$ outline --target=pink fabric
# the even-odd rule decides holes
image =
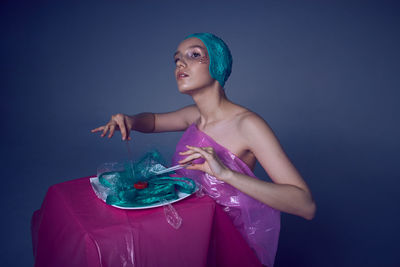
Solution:
[[[280,227],[280,212],[258,201],[227,184],[206,173],[192,170],[183,169],[176,172],[178,176],[182,176],[192,178],[203,187],[203,190],[219,204],[223,206],[225,211],[229,214],[234,224],[248,243],[254,250],[262,263],[268,266],[273,266],[278,243]],[[199,130],[196,124],[192,124],[183,135],[177,146],[173,159],[173,166],[186,156],[179,155],[179,152],[187,150],[186,145],[202,147],[213,147],[222,162],[228,167],[233,170],[247,175],[256,178],[254,174],[244,162],[230,151],[213,140],[210,136]],[[203,159],[195,160],[200,163]]]
[[[206,196],[199,198],[192,196],[173,205],[183,220],[181,228],[177,230],[173,229],[167,222],[163,212],[163,208],[158,208],[143,210],[123,210],[109,206],[96,197],[88,177],[50,186],[41,208],[33,214],[31,225],[35,267],[56,266],[60,267],[67,266],[81,267],[86,266],[144,266],[148,267],[173,266],[261,266],[259,260],[233,225],[229,218],[213,200]]]

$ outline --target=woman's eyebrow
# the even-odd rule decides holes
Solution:
[[[203,49],[205,48],[199,45],[194,45],[189,47],[190,48],[198,48]]]
[[[204,50],[205,48],[201,46],[197,45],[193,45],[193,46],[188,47],[188,49],[195,48],[199,48]],[[174,53],[174,57],[181,52],[177,51]]]

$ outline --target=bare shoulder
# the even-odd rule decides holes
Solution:
[[[268,124],[261,116],[256,113],[248,109],[240,115],[238,119],[237,126],[238,131],[244,136],[250,136],[254,137],[254,135],[273,135],[273,133],[271,128]]]
[[[278,140],[273,131],[267,122],[259,115],[252,111],[248,110],[244,112],[238,117],[236,129],[238,134],[239,134],[245,148],[250,151],[256,154],[262,150],[274,148],[281,149],[281,146]]]

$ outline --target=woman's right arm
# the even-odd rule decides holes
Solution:
[[[112,115],[110,121],[105,125],[99,127],[92,130],[92,132],[102,132],[101,137],[108,135],[110,139],[116,130],[121,131],[122,139],[127,140],[131,139],[129,135],[131,130],[133,130],[145,133],[161,132],[182,131],[185,129],[199,118],[199,113],[198,109],[194,104],[175,111],[166,113],[151,113],[147,112],[129,116],[130,115],[120,114]]]

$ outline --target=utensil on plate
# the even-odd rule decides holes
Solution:
[[[184,168],[192,164],[190,163],[186,163],[188,164],[180,165],[176,165],[169,168],[164,169],[160,170],[152,170],[150,171],[156,175],[164,174],[167,173],[177,170]]]

